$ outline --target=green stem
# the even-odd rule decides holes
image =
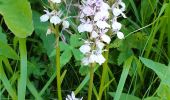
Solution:
[[[91,100],[92,94],[93,83],[94,71],[94,65],[96,64],[91,64],[90,69],[90,79],[89,83],[88,96],[88,100]]]
[[[19,40],[19,44],[20,58],[20,77],[18,81],[18,100],[25,100],[26,89],[27,75],[27,57],[26,42],[26,38],[20,38]]]
[[[106,48],[107,51],[106,51],[104,56],[106,60],[104,64],[103,65],[103,70],[102,75],[101,82],[99,90],[99,95],[98,100],[101,100],[103,92],[104,85],[106,76],[108,72],[108,65],[107,67],[108,59],[109,49],[109,45],[107,45]]]
[[[57,87],[58,93],[57,91],[58,95],[58,100],[62,100],[61,87],[61,82],[60,69],[61,71],[60,66],[60,53],[59,40],[59,34],[58,27],[56,27],[56,68],[57,72],[56,70],[57,74]]]

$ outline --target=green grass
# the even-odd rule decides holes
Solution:
[[[64,17],[68,17],[68,21],[70,22],[70,28],[67,30],[61,30],[61,26],[59,26],[58,35],[61,37],[58,42],[60,50],[56,52],[56,38],[54,33],[46,36],[46,32],[49,26],[49,23],[41,23],[39,18],[43,13],[44,6],[49,7],[47,0],[29,0],[29,3],[25,0],[23,5],[20,5],[20,0],[12,4],[12,0],[9,0],[11,4],[7,5],[6,1],[0,0],[0,99],[5,99],[22,100],[26,99],[35,100],[46,100],[58,98],[57,94],[59,90],[60,86],[57,87],[56,74],[58,74],[59,82],[58,84],[61,84],[61,90],[62,96],[58,94],[64,100],[67,95],[74,91],[76,97],[83,97],[83,100],[87,100],[88,96],[88,92],[90,77],[90,68],[81,64],[81,60],[83,56],[79,50],[79,48],[83,43],[82,39],[86,39],[88,37],[85,33],[79,34],[76,27],[80,24],[78,17],[79,10],[78,5],[81,3],[76,0],[65,0],[59,8],[64,12]],[[102,66],[96,65],[94,68],[93,84],[90,85],[90,96],[91,100],[162,100],[160,99],[168,100],[170,99],[169,72],[170,64],[170,1],[166,0],[123,0],[126,4],[126,16],[129,18],[123,19],[119,18],[119,20],[123,25],[121,30],[125,35],[125,40],[120,40],[112,36],[111,44],[106,47],[106,52],[103,53],[107,61]],[[60,57],[60,61],[57,60],[58,67],[56,69],[56,53],[58,58]],[[3,8],[8,6],[8,10]],[[59,66],[61,70],[56,70]],[[15,20],[9,17],[12,16]],[[13,8],[15,12],[11,11]],[[112,35],[112,32],[108,33]],[[19,9],[24,8],[26,9]]]

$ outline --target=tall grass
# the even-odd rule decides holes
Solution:
[[[45,35],[50,23],[41,23],[39,19],[42,13],[43,6],[48,6],[48,2],[45,0],[31,0],[29,1],[32,13],[27,15],[28,11],[20,13],[10,14],[13,15],[17,15],[21,20],[24,15],[28,17],[28,22],[22,22],[21,28],[16,30],[22,31],[22,27],[31,31],[30,27],[27,28],[27,24],[33,25],[31,21],[34,23],[34,29],[33,34],[29,37],[30,33],[26,35],[21,33],[14,33],[13,29],[21,21],[11,20],[7,19],[5,10],[2,5],[8,2],[0,0],[0,56],[0,99],[3,100],[7,99],[20,100],[28,99],[33,100],[46,100],[59,98],[64,100],[67,95],[74,91],[76,97],[83,97],[83,100],[112,100],[110,99],[119,100],[160,100],[162,99],[169,100],[170,90],[170,80],[168,71],[170,66],[170,1],[166,0],[163,1],[159,0],[124,0],[127,6],[126,16],[129,18],[125,19],[119,19],[123,25],[122,31],[126,34],[124,41],[117,39],[113,36],[111,44],[106,47],[106,52],[103,54],[107,61],[101,66],[96,64],[90,71],[90,68],[81,64],[82,55],[79,50],[79,48],[82,44],[82,39],[88,38],[85,33],[80,34],[77,30],[79,23],[78,16],[80,1],[76,0],[64,0],[61,6],[61,10],[66,14],[72,16],[68,18],[70,25],[70,29],[65,30],[61,30],[61,26],[58,27],[57,38],[57,49],[55,48],[56,34]],[[13,5],[14,9],[21,9]],[[57,78],[58,86],[56,86],[56,74]],[[21,1],[17,0],[16,6]],[[10,8],[7,12],[12,13]],[[88,90],[88,86],[90,82],[90,87]],[[8,25],[12,23],[12,27]],[[12,0],[9,1],[15,4]],[[114,2],[110,1],[108,2],[112,3]],[[19,12],[21,10],[15,10]],[[55,57],[56,53],[58,57]],[[56,62],[55,58],[58,58]]]

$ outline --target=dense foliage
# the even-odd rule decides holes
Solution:
[[[50,10],[51,5],[50,5],[48,0],[0,0],[0,100],[12,99],[15,100],[22,100],[26,99],[33,100],[50,100],[60,98],[60,87],[63,100],[68,99],[70,94],[74,97],[83,97],[83,100],[87,100],[91,68],[89,65],[93,66],[94,77],[93,78],[91,100],[112,100],[110,99],[119,100],[170,100],[170,22],[170,0],[123,0],[126,5],[126,11],[123,11],[127,18],[121,16],[115,19],[122,24],[121,32],[123,33],[119,36],[111,35],[111,41],[105,44],[104,50],[100,54],[104,56],[105,60],[98,64],[98,62],[94,64],[87,64],[83,65],[81,61],[85,55],[81,52],[80,48],[85,42],[83,41],[89,38],[86,32],[80,33],[79,25],[82,23],[79,18],[80,14],[80,6],[83,0],[61,0],[61,2],[57,9],[61,10],[63,13],[62,17],[67,19],[69,23],[69,28],[62,28],[67,26],[67,22],[63,25],[56,25],[58,24],[53,25],[47,21],[41,22],[41,17],[44,13],[44,8]],[[111,6],[117,0],[103,0]],[[54,34],[57,30],[50,31],[52,34],[46,33],[48,29],[54,29],[57,29],[58,35]],[[59,65],[60,70],[57,70],[56,63]],[[109,30],[109,33],[115,32]],[[57,57],[61,59],[56,61]],[[57,51],[59,47],[61,51]],[[61,81],[58,83],[58,79]]]

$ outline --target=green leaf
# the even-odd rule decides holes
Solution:
[[[60,62],[61,66],[63,66],[69,62],[72,56],[72,54],[71,50],[65,50],[60,57]]]
[[[89,71],[89,67],[85,66],[81,66],[79,69],[79,73],[83,76],[87,75]]]
[[[133,95],[128,94],[124,93],[122,93],[120,99],[118,100],[141,100],[141,99]],[[115,92],[109,92],[109,93],[113,98],[115,96]]]
[[[26,0],[0,0],[0,13],[4,18],[5,22],[10,30],[17,36],[21,38],[24,38],[31,35],[33,31],[33,27],[32,16],[31,7],[28,1]]]
[[[9,94],[12,98],[12,99],[16,100],[17,98],[16,92],[12,87],[9,80],[8,79],[4,71],[2,64],[2,60],[0,57],[0,80],[2,80],[2,82]]]
[[[169,86],[165,84],[163,84],[161,83],[157,90],[157,95],[161,98],[158,100],[170,100],[170,86]]]
[[[118,61],[118,65],[124,64],[122,63],[127,60],[133,53],[133,51],[129,49],[127,49],[127,50],[120,53],[117,60]]]
[[[72,51],[75,58],[75,59],[79,61],[80,60],[83,58],[83,54],[81,53],[79,49],[73,49]]]
[[[160,98],[156,97],[148,97],[143,100],[160,100]]]
[[[33,18],[35,30],[35,34],[39,36],[41,39],[43,43],[43,47],[44,47],[46,51],[48,56],[50,57],[52,52],[54,51],[55,54],[55,36],[53,34],[47,35],[46,34],[48,27],[48,23],[44,23],[40,22],[40,18],[41,14],[35,11],[33,11]]]
[[[82,43],[79,38],[80,38],[80,36],[75,34],[73,34],[72,36],[71,34],[70,41],[70,45],[73,47],[79,47]]]
[[[125,63],[123,69],[119,82],[116,92],[114,99],[115,100],[119,100],[121,96],[123,89],[124,86],[126,81],[127,75],[128,77],[129,70],[131,66],[131,64],[133,60],[133,56],[132,56],[128,58]]]
[[[167,67],[166,65],[156,62],[153,61],[145,58],[140,57],[140,59],[144,64],[146,66],[154,71],[162,81],[163,83],[169,85],[170,87],[170,77],[169,79],[170,76],[170,72],[169,74],[170,70],[170,67]]]
[[[20,58],[20,76],[18,80],[18,100],[24,100],[25,99],[26,91],[27,77],[27,57],[26,42],[26,38],[20,38],[19,40],[19,44]]]
[[[3,42],[0,40],[0,55],[5,56],[5,57],[13,59],[18,60],[19,58],[15,51],[7,44]]]
[[[32,94],[32,96],[33,94],[36,99],[37,100],[44,100],[42,98],[34,86],[32,82],[30,82],[29,78],[27,81],[27,86],[28,88]]]
[[[7,43],[7,39],[6,34],[2,33],[2,27],[0,25],[0,41],[5,42],[3,43]]]

